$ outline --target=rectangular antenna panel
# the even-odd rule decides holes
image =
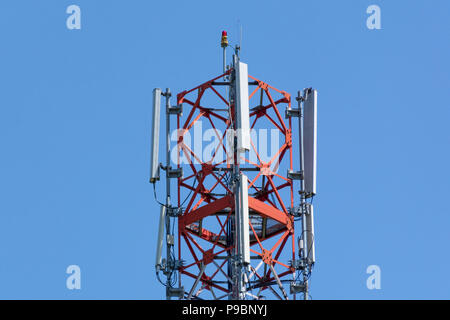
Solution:
[[[314,209],[312,204],[310,204],[309,207],[309,214],[306,215],[306,233],[307,253],[307,257],[310,263],[315,263],[315,249],[314,228]]]
[[[152,121],[151,152],[150,175],[150,182],[155,183],[159,178],[159,146],[160,124],[160,120],[161,98],[161,89],[157,88],[153,90],[153,116]]]
[[[316,164],[317,142],[317,90],[307,90],[305,97],[304,106],[303,132],[304,164],[304,169],[305,191],[308,197],[309,196],[316,194]]]
[[[239,226],[239,248],[241,252],[242,258],[242,262],[246,264],[250,264],[250,249],[249,226],[249,218],[248,195],[248,187],[247,176],[243,174],[240,175],[239,194],[238,222]]]
[[[160,268],[162,264],[162,253],[164,234],[164,230],[166,213],[166,209],[164,205],[161,205],[160,218],[159,222],[158,235],[157,242],[156,255],[156,259],[155,264],[156,268]]]
[[[237,148],[239,152],[244,152],[250,150],[250,142],[249,105],[248,72],[248,68],[247,64],[238,61],[236,68],[236,95],[237,117]]]

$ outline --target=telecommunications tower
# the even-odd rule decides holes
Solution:
[[[182,91],[176,95],[176,104],[171,103],[171,90],[154,89],[151,149],[150,181],[153,185],[154,196],[161,208],[160,212],[155,265],[158,280],[166,287],[166,298],[251,300],[270,299],[309,299],[309,278],[315,262],[314,216],[312,200],[316,192],[317,98],[317,91],[311,88],[299,91],[295,99],[299,107],[291,108],[291,95],[249,75],[247,65],[239,60],[240,46],[229,46],[227,34],[224,30],[221,41],[223,52],[223,73],[192,89]],[[161,108],[161,98],[165,97],[165,130],[166,156],[164,165],[159,159]],[[165,173],[165,199],[161,200],[163,191],[156,188],[162,169]],[[226,47],[234,48],[230,65],[226,64]],[[268,158],[267,149],[278,146]],[[271,142],[266,144],[268,130],[271,135]]]

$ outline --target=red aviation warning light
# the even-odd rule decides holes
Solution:
[[[222,31],[221,46],[222,48],[226,48],[228,45],[228,40],[227,33],[226,31]]]

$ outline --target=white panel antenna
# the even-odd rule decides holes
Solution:
[[[307,89],[305,92],[303,125],[303,132],[304,164],[304,174],[305,192],[308,197],[316,194],[316,165],[317,143],[317,90],[311,89]]]
[[[150,182],[154,183],[159,180],[159,146],[160,124],[160,120],[161,98],[161,89],[157,88],[153,90],[153,113],[152,126],[151,149],[150,177]]]
[[[238,222],[239,232],[239,245],[240,251],[242,255],[242,262],[245,264],[250,264],[250,249],[249,226],[249,218],[248,195],[248,179],[246,175],[242,174],[240,175],[239,194]]]
[[[307,251],[306,250],[308,262],[314,265],[315,261],[315,249],[314,228],[314,209],[312,204],[310,204],[308,210],[309,208],[309,211],[306,215],[306,235]]]
[[[250,151],[250,142],[249,105],[248,72],[248,68],[247,64],[238,61],[236,68],[236,97],[237,119],[237,150],[241,152]]]
[[[164,205],[161,205],[160,216],[158,232],[157,244],[156,257],[155,266],[158,271],[161,268],[162,264],[162,256],[163,240],[165,235],[164,230],[165,223],[166,217],[166,209]]]

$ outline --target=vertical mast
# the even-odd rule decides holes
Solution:
[[[170,168],[170,112],[169,114],[170,106],[170,100],[171,94],[169,88],[166,88],[166,91],[164,95],[166,100],[166,208],[170,208],[171,204],[171,192],[169,172]],[[170,216],[166,214],[165,219],[167,232],[171,231],[170,230]],[[167,253],[166,252],[168,259],[171,255],[170,253],[171,247],[170,243],[167,243],[166,249]],[[169,287],[170,285],[170,280],[168,276],[166,286]],[[170,301],[170,295],[166,294],[166,299]]]
[[[304,167],[304,155],[303,132],[303,115],[302,104],[303,98],[299,90],[296,100],[298,101],[299,133],[299,143],[300,165],[300,171],[302,174],[302,178],[300,181],[300,194],[301,200],[300,205],[302,218],[301,220],[302,226],[303,244],[302,253],[305,260],[308,255],[308,244],[306,244],[306,232],[307,234],[306,225],[306,195],[305,190]],[[305,262],[305,267],[303,271],[303,286],[304,300],[308,300],[308,269]]]

